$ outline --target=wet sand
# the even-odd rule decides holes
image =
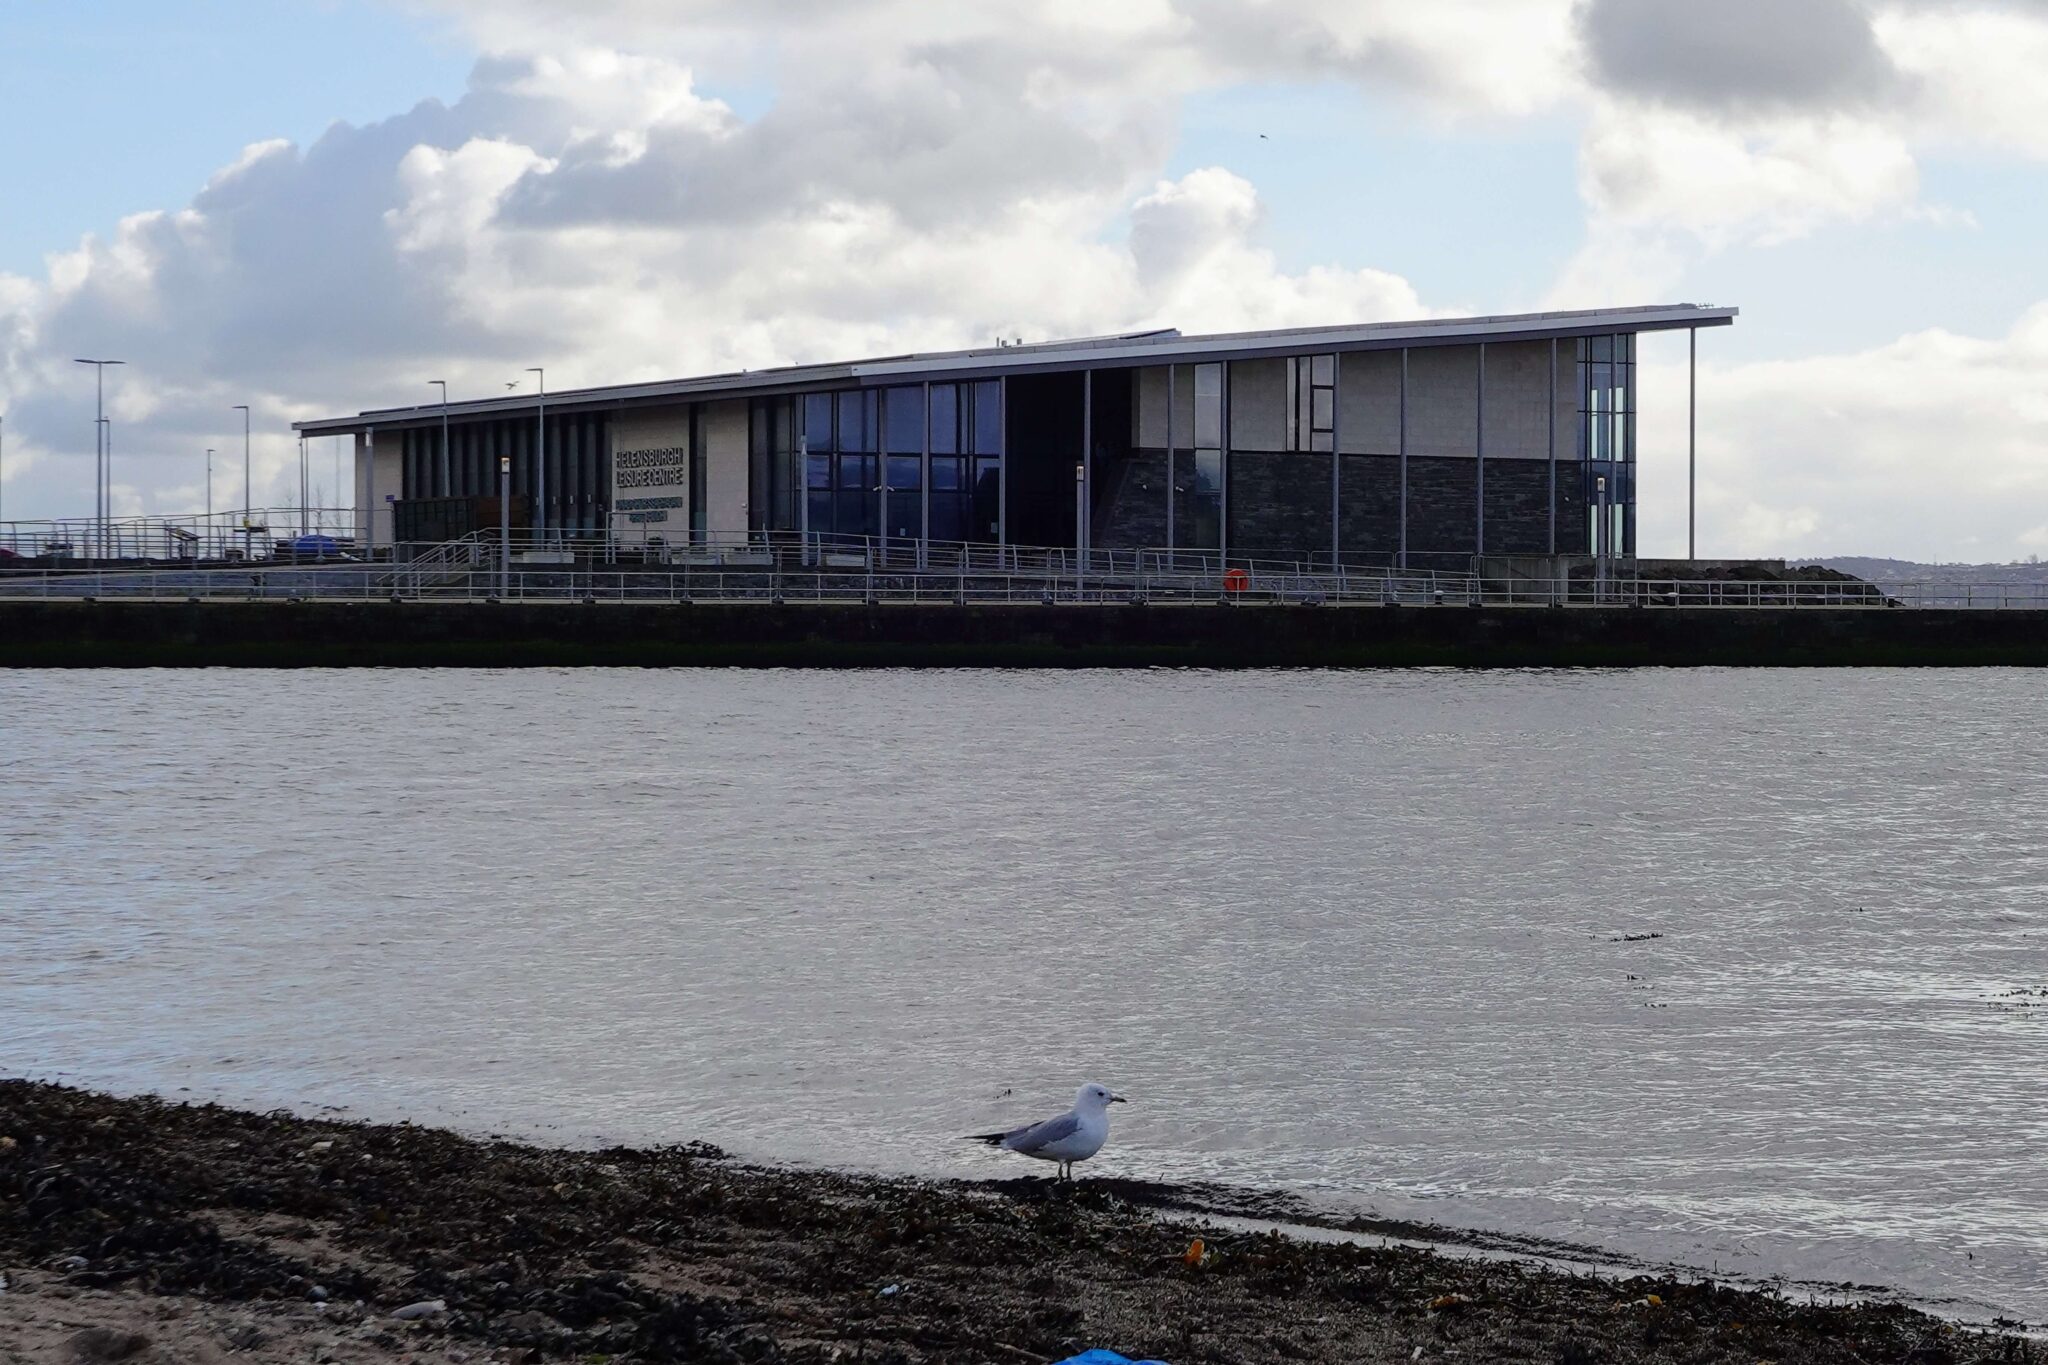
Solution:
[[[0,1086],[0,1362],[221,1362],[733,1362],[1049,1362],[1091,1345],[1173,1362],[1673,1361],[1936,1365],[2034,1361],[2039,1345],[2022,1337],[1959,1327],[1894,1303],[1815,1304],[1773,1293],[1668,1277],[1615,1278],[1414,1248],[1302,1239],[1199,1220],[1196,1192],[1123,1181],[935,1183],[748,1166],[705,1146],[564,1152],[404,1125],[346,1124],[107,1096],[21,1080]],[[1286,1200],[1245,1201],[1232,1213],[1285,1213]]]

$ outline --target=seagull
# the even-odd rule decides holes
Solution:
[[[1030,1157],[1059,1163],[1059,1179],[1071,1179],[1072,1164],[1093,1157],[1103,1146],[1109,1134],[1108,1104],[1125,1102],[1125,1097],[1096,1082],[1081,1086],[1070,1112],[1005,1132],[966,1136],[965,1140],[973,1140]]]

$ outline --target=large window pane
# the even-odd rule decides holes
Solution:
[[[830,489],[832,485],[832,456],[828,454],[812,453],[807,456],[807,486],[812,489]]]
[[[856,454],[841,454],[837,462],[837,487],[842,491],[873,491],[877,483],[875,463],[872,457]]]
[[[856,391],[840,393],[837,398],[836,434],[838,450],[859,452],[867,448],[861,441],[862,421],[862,394]]]
[[[835,531],[842,536],[863,536],[872,534],[877,499],[871,494],[843,490],[835,495],[836,515]]]
[[[834,531],[833,512],[833,496],[831,492],[813,489],[808,495],[808,530],[814,534],[829,534]]]
[[[973,453],[994,455],[1002,452],[1002,421],[1000,387],[998,381],[985,381],[974,384]]]
[[[958,458],[935,456],[931,460],[931,483],[934,490],[959,490],[964,486],[963,469],[964,461]]]
[[[886,390],[884,411],[887,449],[891,454],[915,454],[922,452],[924,433],[923,395],[921,387],[899,387]]]
[[[921,459],[918,455],[892,455],[887,458],[887,485],[892,490],[916,490],[922,486]]]
[[[983,458],[974,462],[973,518],[974,522],[969,539],[993,542],[1000,540],[1001,494],[1001,463],[999,459]]]
[[[942,493],[935,491],[931,497],[930,512],[931,520],[930,537],[935,541],[964,541],[973,539],[969,524],[968,499],[957,493]]]
[[[809,451],[830,451],[833,447],[832,418],[833,400],[830,394],[809,394],[803,398],[804,426],[804,435]]]
[[[887,498],[888,518],[885,532],[892,538],[917,539],[923,536],[922,494],[915,490],[906,492],[895,489],[893,485]]]
[[[955,385],[933,385],[931,392],[931,450],[936,454],[951,454],[959,451],[958,407],[958,391]]]
[[[1220,448],[1222,441],[1222,366],[1214,364],[1204,364],[1195,366],[1194,427],[1194,444],[1198,447]]]

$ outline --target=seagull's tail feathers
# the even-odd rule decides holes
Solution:
[[[979,1135],[966,1135],[960,1140],[965,1140],[981,1142],[991,1146],[1000,1146],[1009,1135],[1008,1133],[992,1133]]]

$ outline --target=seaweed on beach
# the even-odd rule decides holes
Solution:
[[[1809,1304],[1758,1290],[1657,1277],[1617,1280],[1409,1248],[1321,1242],[1200,1224],[1174,1189],[1114,1181],[947,1184],[749,1167],[703,1147],[563,1152],[409,1126],[344,1124],[107,1096],[30,1082],[0,1081],[0,1262],[31,1295],[37,1283],[264,1310],[322,1301],[324,1323],[396,1358],[423,1340],[475,1343],[499,1359],[751,1362],[1044,1362],[1101,1343],[1181,1364],[1477,1358],[1577,1365],[1631,1361],[1826,1362],[1897,1365],[2033,1360],[2025,1338],[1964,1330],[1895,1304]]]

